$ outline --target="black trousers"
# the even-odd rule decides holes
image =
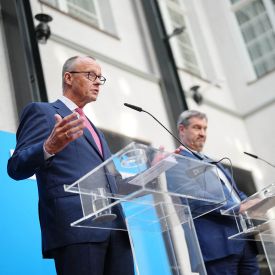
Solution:
[[[53,253],[57,275],[109,275],[113,274],[120,275],[130,275],[134,274],[134,267],[132,254],[129,240],[128,233],[124,231],[118,231],[112,230],[110,236],[110,237],[106,242],[94,243],[84,243],[74,244],[57,249]]]
[[[227,257],[211,261],[205,263],[208,275],[259,275],[259,269],[256,257],[255,250],[253,247],[253,240],[251,243],[247,241],[247,242],[241,254],[237,255],[231,255]]]

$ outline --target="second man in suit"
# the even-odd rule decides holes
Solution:
[[[228,237],[238,232],[235,219],[229,216],[224,216],[220,214],[220,208],[212,212],[194,220],[195,227],[206,268],[208,275],[258,275],[259,271],[256,259],[256,251],[253,242],[249,242],[244,240],[229,240]],[[208,120],[206,114],[193,110],[182,112],[178,119],[177,126],[180,140],[190,149],[206,161],[209,161],[209,158],[202,154],[207,135]],[[221,164],[217,164],[217,168],[220,177],[223,190],[226,196],[226,204],[222,207],[226,209],[246,198],[246,195],[238,189],[232,177]],[[181,154],[191,158],[196,158],[190,151],[181,147]],[[240,208],[240,212],[246,210]],[[242,205],[243,208],[247,206]]]

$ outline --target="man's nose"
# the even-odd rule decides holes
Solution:
[[[201,129],[200,131],[200,135],[205,136],[206,136],[206,130],[205,129]]]
[[[101,84],[101,82],[99,78],[97,77],[94,82],[94,84],[99,85]]]

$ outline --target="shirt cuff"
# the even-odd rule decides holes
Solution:
[[[55,155],[56,154],[51,154],[46,151],[45,146],[45,142],[43,145],[44,156],[44,160],[47,160]]]

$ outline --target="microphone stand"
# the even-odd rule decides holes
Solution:
[[[151,116],[155,121],[156,121],[172,136],[184,147],[193,155],[194,155],[197,159],[202,160],[204,159],[196,153],[194,152],[178,138],[160,122],[157,118],[147,111],[142,109],[142,108],[131,104],[125,103],[124,104],[125,106],[129,108],[133,109],[139,112],[144,112]]]
[[[275,168],[275,165],[271,163],[264,159],[263,159],[256,155],[246,152],[243,153],[245,154],[256,159],[258,159],[264,162],[274,168]]]

